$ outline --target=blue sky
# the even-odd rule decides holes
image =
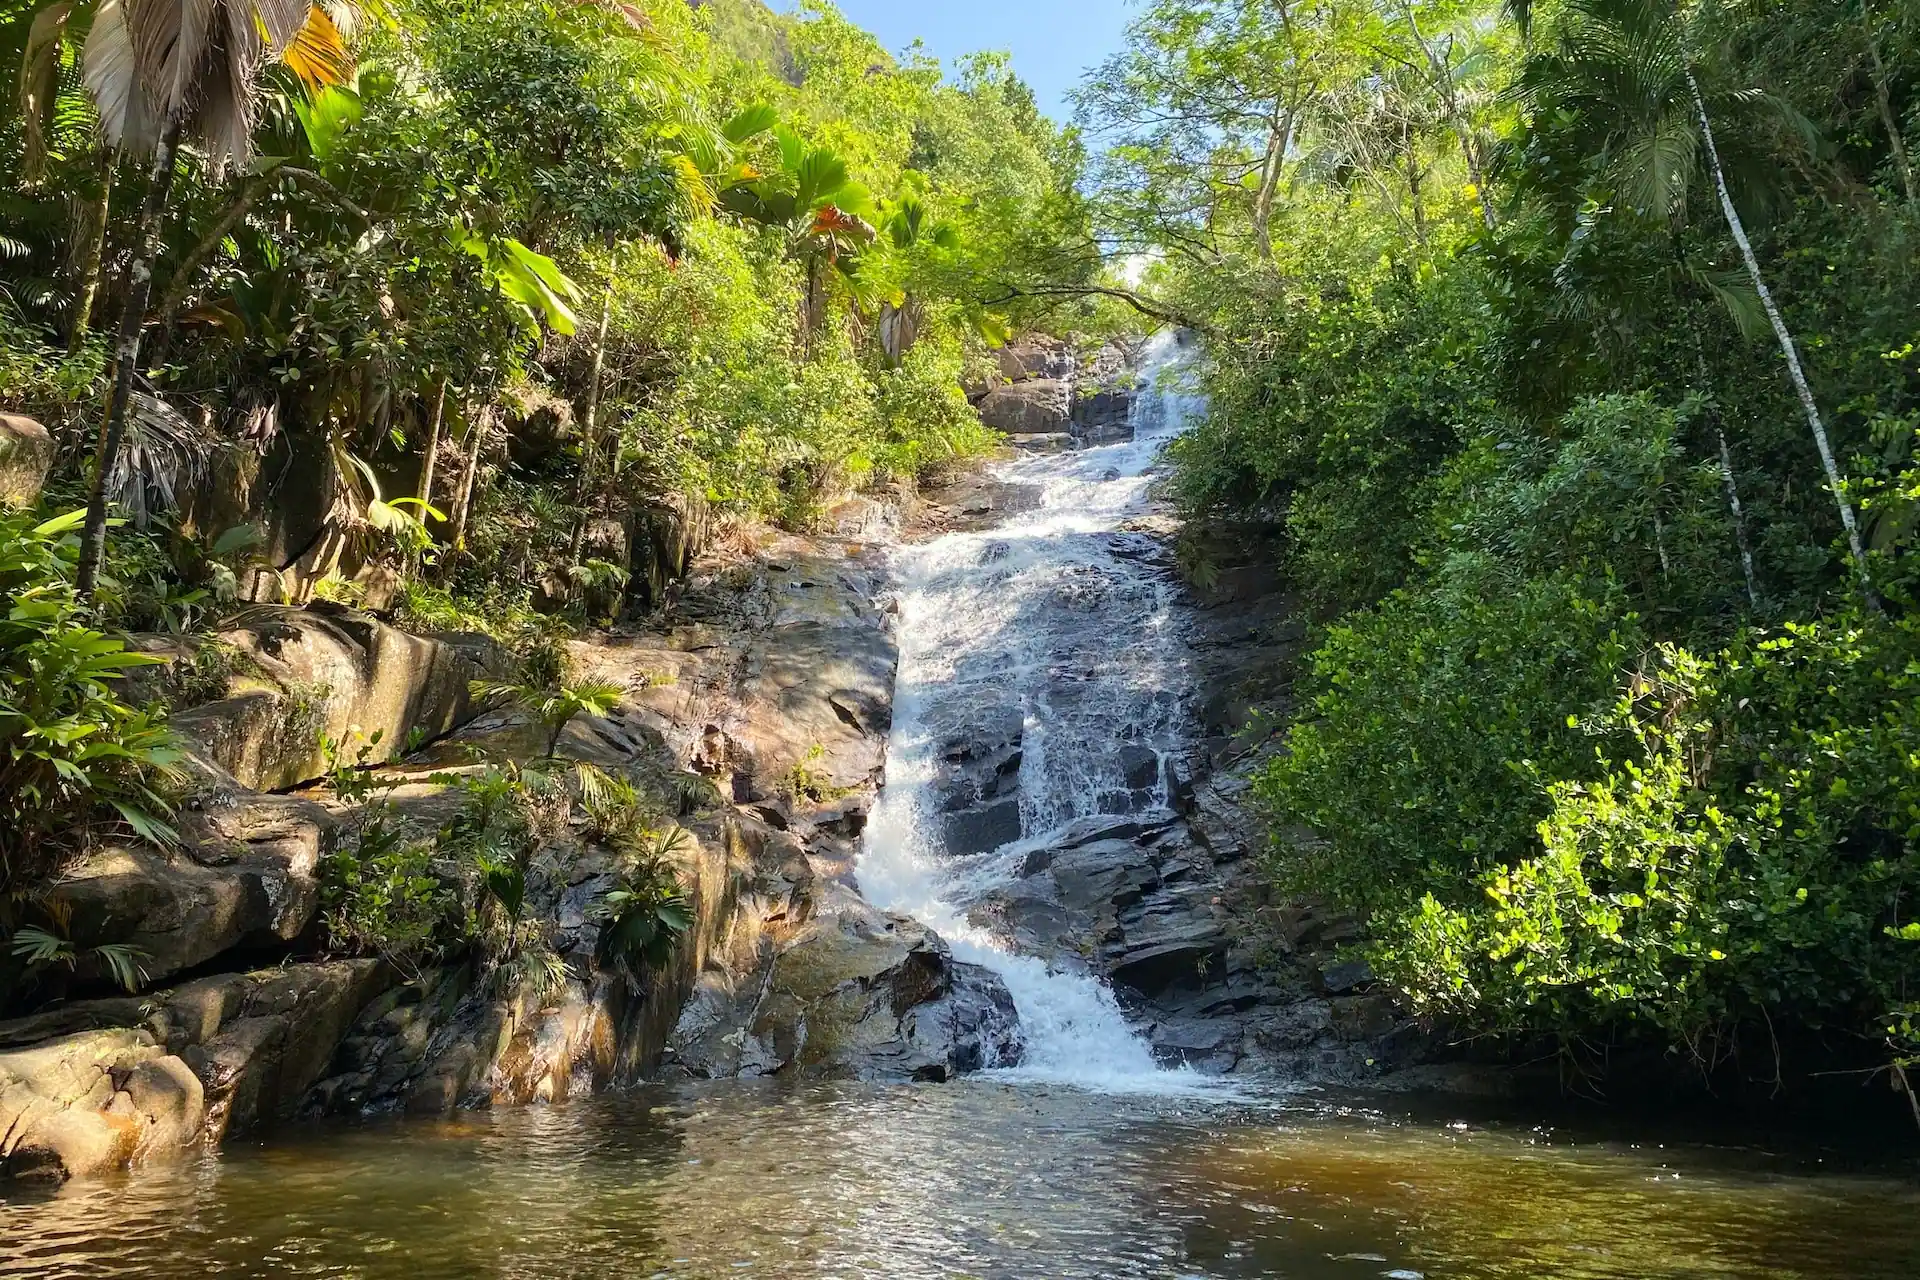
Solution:
[[[1139,11],[1130,0],[942,0],[930,4],[899,0],[836,0],[839,8],[850,19],[875,34],[888,49],[897,52],[918,37],[945,63],[958,55],[985,49],[1011,51],[1016,72],[1034,88],[1042,109],[1059,121],[1071,114],[1064,95],[1077,84],[1084,71],[1118,50],[1126,23]],[[792,9],[790,1],[775,6]]]

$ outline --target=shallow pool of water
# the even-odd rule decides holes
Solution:
[[[976,1079],[948,1086],[725,1084],[647,1089],[554,1107],[298,1129],[183,1166],[0,1200],[0,1276],[712,1277],[1283,1277],[1364,1280],[1375,1277],[1708,1277],[1909,1280],[1920,1273],[1920,1185],[1910,1164],[1840,1172],[1816,1152],[1786,1155],[1737,1146],[1652,1146],[1569,1137],[1544,1129],[1466,1124],[1308,1097],[1267,1102],[1104,1096],[1070,1089]]]

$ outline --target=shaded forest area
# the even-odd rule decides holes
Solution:
[[[1682,1063],[1765,1082],[1838,1064],[1902,1082],[1916,1048],[1920,865],[1920,629],[1913,614],[1920,375],[1914,115],[1920,107],[1920,20],[1901,4],[1587,0],[1503,5],[1404,0],[1171,0],[1151,6],[1080,96],[1102,235],[1134,260],[1148,292],[1209,334],[1211,416],[1177,446],[1171,489],[1197,531],[1261,519],[1283,525],[1285,565],[1315,626],[1293,722],[1257,786],[1277,833],[1271,873],[1282,891],[1311,893],[1365,914],[1374,972],[1461,1036],[1556,1045],[1583,1071],[1628,1048],[1665,1048]]]

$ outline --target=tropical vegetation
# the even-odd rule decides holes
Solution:
[[[1372,969],[1419,1010],[1464,1035],[1548,1036],[1571,1051],[1670,1045],[1708,1068],[1749,1048],[1749,1074],[1776,1073],[1783,1039],[1815,1032],[1866,1062],[1911,1061],[1920,852],[1914,536],[1920,389],[1916,180],[1909,145],[1920,109],[1920,25],[1902,5],[1718,0],[1161,0],[1081,93],[1083,121],[1101,147],[1094,185],[1098,229],[1137,262],[1144,290],[1209,335],[1209,417],[1176,447],[1170,490],[1194,526],[1255,516],[1285,528],[1284,568],[1313,624],[1299,706],[1256,786],[1275,828],[1274,881],[1362,914]]]

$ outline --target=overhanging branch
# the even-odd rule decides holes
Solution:
[[[1206,325],[1164,303],[1121,288],[1096,285],[1062,285],[1005,286],[1000,296],[985,300],[981,305],[989,307],[997,306],[1019,299],[1070,299],[1097,296],[1111,297],[1125,303],[1137,312],[1149,318],[1210,334]]]

